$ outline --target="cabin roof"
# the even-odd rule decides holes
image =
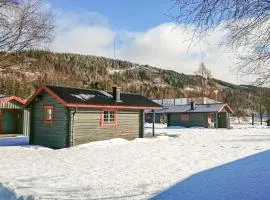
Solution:
[[[196,104],[194,110],[191,109],[191,105],[189,104],[184,105],[172,106],[168,108],[161,109],[156,111],[155,113],[201,113],[216,112],[220,112],[225,108],[228,112],[233,113],[233,110],[225,103],[218,103],[214,104]]]
[[[197,104],[210,104],[223,103],[206,97],[191,97],[189,98],[182,98],[160,99],[154,99],[153,101],[157,103],[166,108],[168,107],[182,105],[186,105],[190,103],[191,102],[195,102]]]
[[[46,91],[56,98],[62,104],[67,107],[107,107],[122,108],[145,109],[158,109],[162,106],[154,102],[139,94],[121,93],[120,98],[122,102],[117,102],[113,99],[112,92],[106,92],[101,90],[89,89],[79,88],[67,87],[59,86],[47,85],[39,88],[35,94],[30,99],[27,104],[29,104],[37,94],[44,90]]]

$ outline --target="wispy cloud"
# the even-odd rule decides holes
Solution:
[[[120,30],[116,30],[109,25],[109,20],[105,17],[95,12],[81,11],[74,11],[70,13],[65,13],[58,10],[57,19],[58,29],[55,41],[52,46],[52,50],[60,52],[66,52],[95,55],[109,57],[113,58],[113,45],[116,40],[116,58],[144,64],[152,65],[166,69],[176,70],[175,71],[189,74],[193,74],[198,67],[200,62],[205,62],[206,66],[211,70],[214,77],[227,81],[236,82],[235,64],[235,60],[232,54],[227,52],[218,45],[222,38],[224,33],[219,30],[214,31],[207,36],[203,42],[190,44],[189,40],[192,36],[193,32],[178,24],[172,23],[161,24],[143,32],[131,32],[124,29]]]

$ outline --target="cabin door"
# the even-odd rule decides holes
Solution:
[[[14,112],[10,111],[5,111],[4,114],[4,129],[3,127],[4,133],[15,133],[15,117]]]
[[[219,114],[218,123],[218,127],[221,128],[227,128],[228,124],[227,125],[228,119],[228,114],[225,112],[220,112]]]

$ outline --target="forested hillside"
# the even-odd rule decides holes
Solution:
[[[74,54],[56,53],[41,51],[27,51],[23,52],[13,53],[6,55],[2,54],[0,64],[0,94],[7,95],[14,95],[26,98],[32,94],[37,86],[43,83],[100,89],[110,91],[112,86],[120,86],[123,92],[140,93],[150,98],[167,98],[188,97],[201,96],[200,90],[201,84],[201,77],[197,75],[187,75],[173,71],[160,69],[152,66],[135,64],[127,61],[115,60],[103,57],[89,56]],[[205,96],[222,101],[228,102],[236,111],[240,110],[242,114],[252,111],[257,110],[261,101],[258,101],[262,96],[261,90],[255,87],[247,86],[239,86],[215,79],[211,79],[207,85]]]

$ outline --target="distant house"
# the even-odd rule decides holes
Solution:
[[[226,104],[222,103],[210,104],[202,104],[196,105],[195,103],[191,102],[191,104],[185,105],[174,106],[167,108],[165,112],[166,112],[168,120],[167,122],[167,126],[176,126],[191,127],[196,126],[208,128],[212,127],[215,128],[229,128],[230,126],[230,114],[233,113],[232,109]]]
[[[197,104],[210,104],[221,103],[221,102],[205,97],[195,97],[193,98],[180,98],[162,99],[154,99],[153,101],[157,103],[163,107],[163,108],[167,108],[172,106],[185,105],[192,103],[190,102],[195,102]]]
[[[9,96],[11,97],[1,97],[0,100],[0,133],[3,134],[19,134],[28,135],[29,133],[29,119],[30,113],[24,107],[25,101],[18,97],[14,96]]]
[[[201,98],[181,98],[163,99],[157,99],[151,100],[156,103],[158,103],[161,107],[162,105],[162,109],[158,110],[155,111],[155,123],[167,123],[167,114],[166,112],[167,108],[174,106],[185,105],[187,105],[193,102],[197,104],[211,104],[222,103],[215,100],[205,97]],[[145,110],[145,121],[148,123],[152,123],[153,119],[153,115],[152,110]]]
[[[131,139],[144,136],[144,109],[159,109],[160,105],[138,94],[121,93],[119,88],[114,87],[112,92],[108,92],[96,90],[55,86],[48,85],[46,86],[41,86],[30,99],[27,103],[27,107],[31,108],[30,143],[55,148],[60,148],[72,146],[93,141],[109,139],[117,137]]]

